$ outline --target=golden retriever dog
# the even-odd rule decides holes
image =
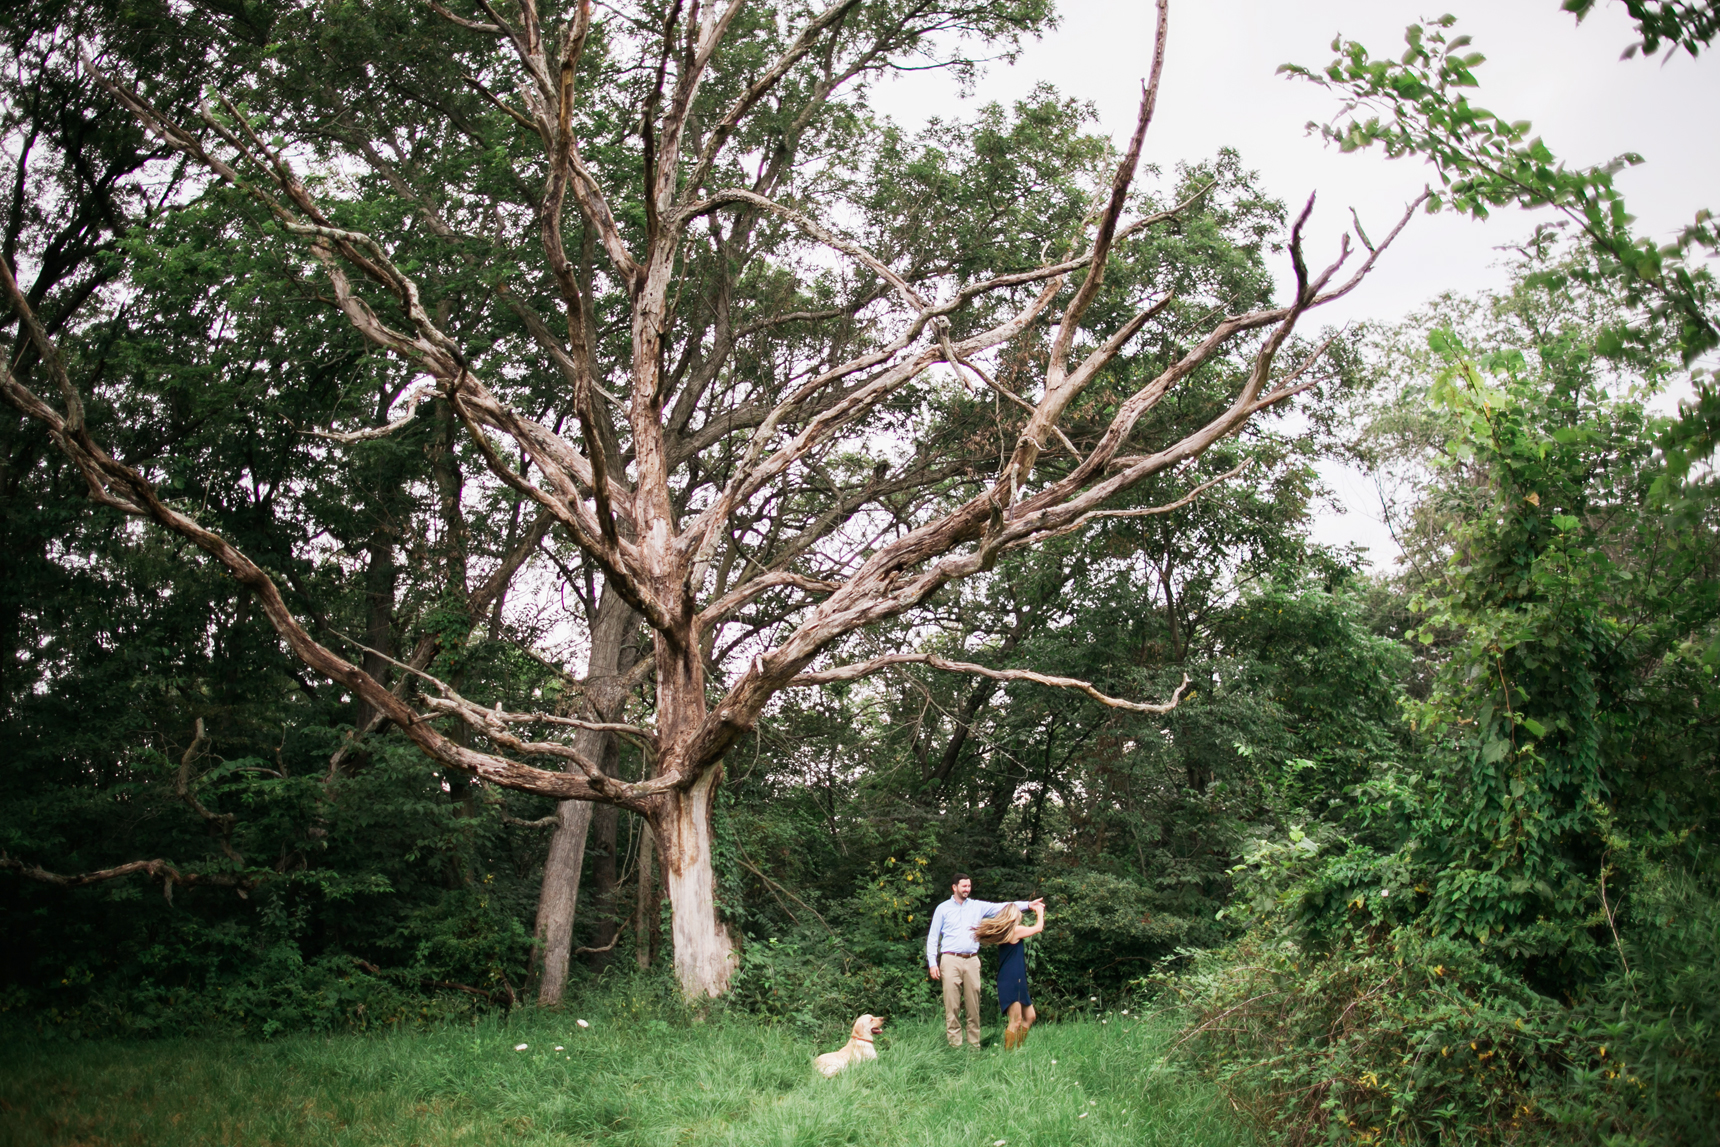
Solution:
[[[833,1077],[856,1060],[875,1059],[877,1054],[872,1039],[883,1030],[884,1023],[883,1019],[864,1013],[854,1023],[848,1043],[839,1050],[817,1056],[814,1061],[817,1070],[826,1077]]]

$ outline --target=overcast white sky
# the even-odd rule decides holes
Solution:
[[[1233,146],[1275,195],[1298,205],[1315,189],[1321,194],[1309,247],[1310,263],[1332,249],[1353,205],[1377,237],[1431,176],[1414,160],[1386,161],[1378,152],[1343,155],[1303,131],[1308,120],[1327,121],[1337,108],[1330,92],[1274,74],[1282,62],[1321,67],[1331,58],[1330,41],[1340,32],[1367,45],[1376,56],[1399,54],[1405,25],[1452,11],[1486,57],[1472,101],[1511,120],[1529,119],[1554,153],[1574,165],[1588,165],[1633,150],[1647,159],[1617,181],[1645,234],[1668,239],[1700,208],[1720,206],[1720,57],[1678,54],[1667,62],[1618,59],[1634,37],[1622,4],[1603,0],[1580,28],[1555,0],[1443,0],[1431,7],[1395,0],[1173,0],[1165,78],[1145,157],[1166,168]],[[978,103],[1019,99],[1041,81],[1097,106],[1104,127],[1119,139],[1131,126],[1150,59],[1153,7],[1149,0],[1061,0],[1062,27],[1027,49],[1015,66],[991,65],[971,99],[962,101],[950,77],[925,72],[886,83],[872,93],[877,108],[904,124],[971,113]],[[1522,239],[1534,222],[1520,213],[1504,213],[1483,224],[1448,216],[1418,216],[1359,293],[1323,313],[1320,322],[1397,318],[1444,290],[1471,291],[1501,283],[1496,248]],[[1322,517],[1316,532],[1324,541],[1363,541],[1382,565],[1397,553],[1377,516],[1371,482],[1333,470],[1327,476],[1352,512]]]

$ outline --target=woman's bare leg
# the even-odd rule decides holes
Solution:
[[[1011,1005],[1012,1024],[1014,1032],[1013,1043],[1014,1047],[1019,1049],[1025,1042],[1030,1029],[1037,1017],[1036,1009],[1032,1005],[1028,1005],[1025,1009],[1018,1003]]]
[[[1007,1020],[1005,1042],[1006,1050],[1013,1050],[1018,1047],[1021,1039],[1025,1033],[1022,1006],[1018,1001],[1009,1005],[1007,1012]]]

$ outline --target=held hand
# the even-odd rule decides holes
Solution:
[[[929,975],[931,980],[936,981],[941,981],[941,969],[936,966],[929,967]]]
[[[1041,897],[1029,902],[1031,909],[1038,913],[1043,913],[1045,909],[1045,900]]]

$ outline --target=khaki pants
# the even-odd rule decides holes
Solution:
[[[961,1025],[958,1019],[958,1004],[965,1004],[968,1042],[975,1047],[979,1046],[981,1038],[979,1010],[981,963],[978,955],[962,956],[944,952],[940,959],[940,972],[946,1021],[946,1035],[951,1047],[960,1047],[962,1043]]]

